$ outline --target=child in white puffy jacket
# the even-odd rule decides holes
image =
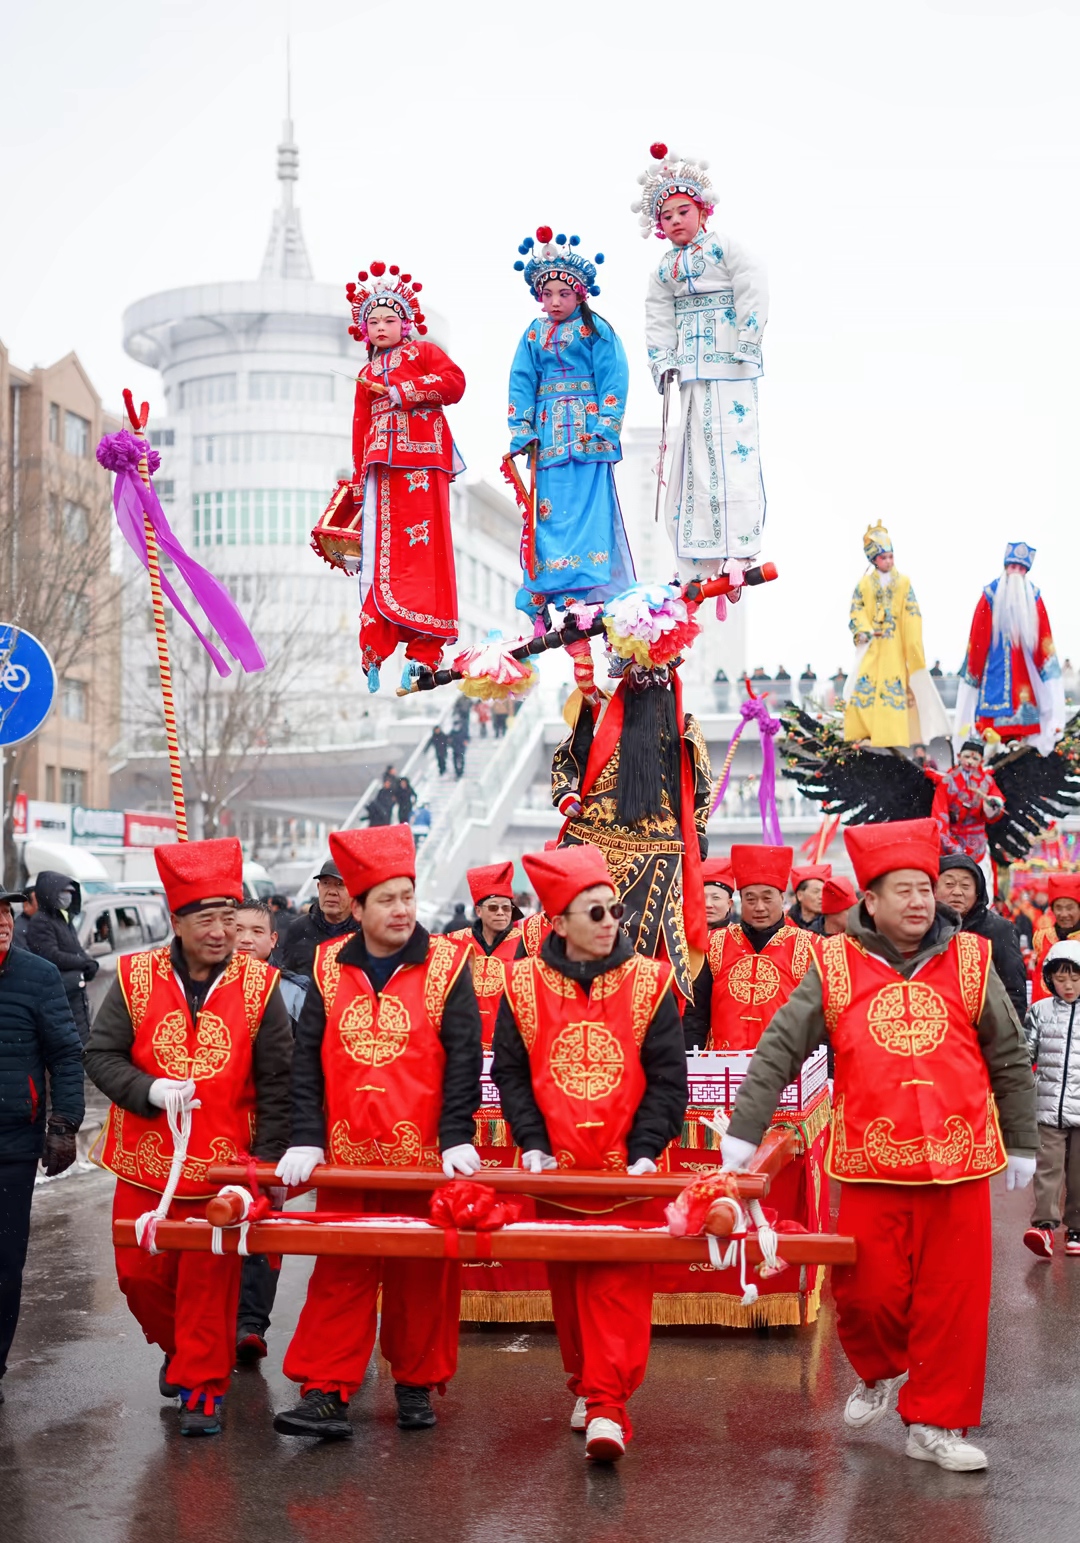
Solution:
[[[1052,1257],[1055,1232],[1063,1217],[1066,1229],[1065,1254],[1080,1257],[1080,940],[1055,942],[1043,963],[1043,977],[1051,995],[1032,1004],[1025,1019],[1025,1033],[1035,1067],[1039,1145],[1035,1178],[1033,1221],[1024,1236],[1024,1244],[1040,1258]]]

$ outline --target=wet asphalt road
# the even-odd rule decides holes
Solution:
[[[985,1424],[978,1436],[992,1460],[988,1474],[949,1474],[906,1458],[897,1416],[863,1435],[846,1433],[840,1414],[853,1378],[837,1345],[828,1299],[817,1330],[711,1335],[662,1330],[655,1336],[648,1378],[634,1401],[635,1439],[619,1468],[592,1468],[567,1426],[571,1405],[551,1333],[463,1333],[459,1374],[438,1406],[437,1430],[405,1434],[395,1428],[392,1383],[377,1357],[353,1406],[354,1440],[320,1447],[274,1434],[270,1415],[295,1396],[279,1365],[303,1297],[307,1266],[286,1260],[265,1369],[236,1374],[221,1438],[193,1442],[177,1436],[175,1407],[156,1395],[158,1352],[147,1345],[116,1290],[108,1238],[111,1178],[91,1171],[38,1187],[22,1318],[0,1410],[0,1540],[4,1543],[375,1543],[648,1543],[652,1540],[811,1543],[1071,1543],[1080,1537],[1080,1386],[1076,1345],[1080,1316],[1080,1259],[1039,1264],[1019,1244],[1029,1201],[995,1186],[996,1264]]]

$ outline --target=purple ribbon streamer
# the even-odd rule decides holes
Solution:
[[[234,658],[247,673],[265,669],[265,658],[251,631],[225,586],[188,554],[173,531],[153,488],[145,485],[137,471],[126,465],[117,466],[113,494],[114,507],[119,527],[129,545],[149,572],[149,560],[143,516],[148,517],[156,535],[160,552],[173,562],[211,625]],[[205,648],[220,676],[227,677],[232,671],[223,656],[197,625],[168,579],[161,574],[162,590]]]
[[[741,721],[733,735],[729,751],[733,750],[750,721],[756,721],[762,746],[763,762],[759,791],[759,805],[762,823],[763,840],[766,845],[783,845],[776,801],[776,752],[775,737],[782,726],[780,720],[771,716],[764,698],[750,698],[740,705]],[[734,757],[732,756],[713,801],[711,813],[716,812],[728,787]]]

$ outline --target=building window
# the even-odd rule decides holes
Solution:
[[[249,376],[249,400],[258,401],[329,402],[334,400],[334,380],[332,375],[308,372],[252,371]]]
[[[75,636],[82,638],[87,633],[89,626],[89,602],[86,596],[68,591],[66,598],[66,604],[69,621]]]
[[[62,688],[62,714],[65,718],[77,721],[87,721],[88,686],[82,681],[65,677]]]
[[[48,802],[56,802],[56,767],[53,765],[46,765],[45,770],[45,800]]]
[[[286,489],[242,489],[193,495],[193,542],[194,546],[307,545],[312,528],[323,511],[325,496],[318,490]]]
[[[161,502],[173,502],[175,498],[175,479],[161,479],[154,482],[155,489]]]
[[[157,664],[146,667],[146,684],[150,687],[155,688],[160,686],[160,670]]]
[[[237,398],[237,377],[235,373],[228,373],[192,378],[180,384],[180,406],[181,410],[211,405],[235,402]]]
[[[60,768],[60,802],[72,805],[85,805],[86,777],[86,772],[82,769],[64,767]]]
[[[86,544],[89,538],[89,519],[88,510],[82,505],[74,501],[66,500],[63,507],[63,533],[66,540],[75,544]]]
[[[64,423],[64,448],[70,454],[84,458],[90,454],[90,421],[70,411],[66,411]]]
[[[340,435],[288,432],[233,432],[194,436],[194,460],[196,464],[231,465],[286,461],[315,462],[328,467],[338,467],[346,458],[349,451],[349,442]]]
[[[176,432],[172,429],[150,431],[148,438],[150,446],[156,448],[170,448],[174,446]]]
[[[60,437],[60,406],[56,403],[50,403],[48,413],[48,439],[50,444],[58,444]]]

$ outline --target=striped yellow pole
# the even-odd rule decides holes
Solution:
[[[178,841],[186,841],[188,836],[182,772],[180,758],[161,578],[159,553],[155,533],[149,517],[144,512],[144,528],[146,540],[159,671],[163,705],[177,837]],[[125,400],[135,433],[145,434],[146,404],[140,419],[134,414],[130,393],[125,391]],[[144,449],[139,461],[139,472],[145,487],[151,487],[147,453]]]

